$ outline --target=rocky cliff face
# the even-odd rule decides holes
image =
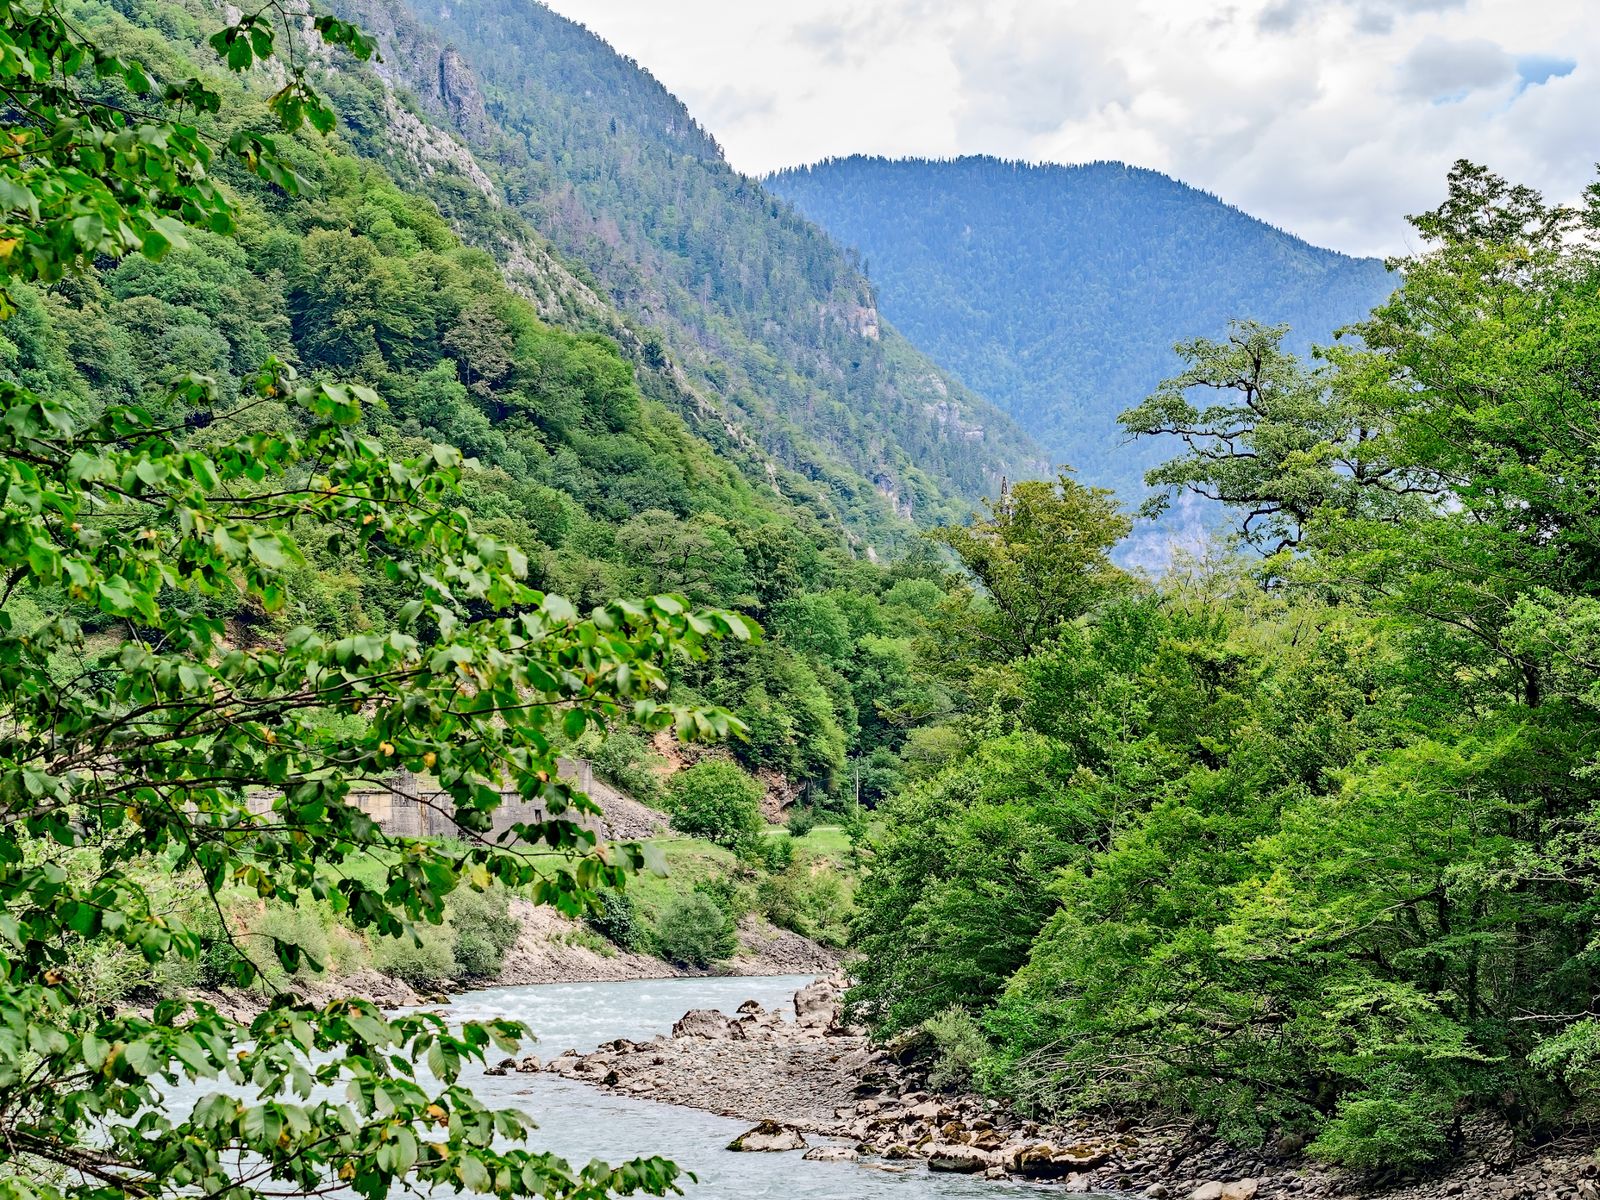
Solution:
[[[473,73],[457,50],[447,46],[438,57],[438,84],[439,98],[456,129],[471,141],[481,141],[489,135],[490,125],[480,88]]]

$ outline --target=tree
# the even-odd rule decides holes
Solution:
[[[1146,473],[1145,483],[1162,490],[1142,505],[1141,516],[1158,518],[1184,490],[1228,505],[1239,515],[1241,536],[1253,545],[1273,552],[1301,544],[1306,524],[1324,508],[1384,515],[1427,490],[1418,474],[1383,454],[1382,434],[1389,426],[1386,412],[1365,389],[1339,386],[1325,373],[1312,372],[1281,348],[1288,327],[1235,321],[1225,341],[1198,338],[1174,347],[1189,366],[1118,420],[1135,437],[1166,436],[1180,438],[1188,451]],[[1218,403],[1196,404],[1196,391],[1226,398]]]
[[[674,775],[668,790],[673,827],[685,833],[705,838],[722,846],[733,848],[759,834],[764,824],[761,811],[762,787],[732,762],[712,759],[698,763]]]
[[[1108,490],[1084,487],[1064,473],[1054,482],[1032,481],[1016,484],[988,505],[989,516],[964,526],[938,529],[928,536],[949,548],[982,587],[988,608],[959,615],[946,635],[976,641],[979,656],[996,662],[1024,656],[1035,646],[1053,637],[1066,624],[1087,612],[1126,578],[1110,561],[1109,551],[1132,527]]]
[[[371,391],[334,382],[300,383],[283,363],[268,362],[232,410],[211,380],[187,376],[152,410],[116,403],[91,416],[13,381],[0,382],[0,1091],[0,1189],[17,1200],[313,1193],[344,1187],[373,1200],[399,1186],[583,1198],[671,1188],[676,1168],[658,1159],[579,1168],[521,1146],[530,1126],[516,1112],[487,1110],[459,1080],[463,1062],[515,1044],[524,1031],[507,1021],[451,1026],[432,1013],[387,1019],[364,1000],[311,1006],[281,994],[248,1025],[198,1001],[162,1000],[148,1017],[98,1002],[87,963],[116,952],[158,963],[225,959],[238,984],[269,977],[220,920],[222,889],[241,886],[285,905],[320,900],[372,935],[415,938],[456,889],[513,885],[576,915],[597,886],[619,884],[642,857],[636,846],[602,850],[576,819],[596,807],[558,779],[554,736],[617,720],[713,737],[734,727],[726,713],[663,704],[668,662],[751,629],[731,613],[694,612],[678,597],[606,604],[583,618],[565,600],[530,589],[522,552],[477,530],[459,505],[462,456],[448,445],[399,461],[357,428]],[[58,279],[96,255],[164,254],[188,220],[227,230],[229,198],[205,176],[210,144],[172,113],[216,111],[215,95],[196,79],[155,86],[140,66],[102,54],[49,3],[5,12],[0,59],[12,153],[0,161],[7,281]],[[291,611],[310,553],[369,562],[405,599],[382,625],[343,637],[296,626],[270,642],[246,638],[219,613]],[[434,774],[463,843],[453,848],[385,834],[349,797],[352,786],[379,786],[399,768]],[[237,70],[272,52],[275,8],[242,19],[211,41]],[[83,96],[78,69],[86,65],[174,108],[156,117]],[[294,63],[271,107],[286,126],[332,124]],[[505,787],[543,804],[548,819],[514,827],[520,844],[489,836]],[[249,1097],[212,1092],[185,1114],[167,1111],[165,1085],[178,1080],[225,1079]],[[264,137],[236,135],[227,148],[270,179],[293,186]],[[154,880],[191,887],[206,920],[162,910]],[[349,25],[314,17],[323,38],[368,54],[372,44]],[[269,938],[284,971],[305,961],[297,943]],[[379,866],[376,883],[344,868],[365,855]]]

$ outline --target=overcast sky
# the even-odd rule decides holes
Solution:
[[[979,153],[1068,163],[1111,158],[1162,170],[1322,245],[1357,253],[1394,253],[1408,246],[1403,215],[1435,204],[1451,160],[1466,155],[1565,200],[1578,197],[1600,154],[1600,0],[996,0],[549,0],[556,10],[586,25],[654,73],[721,142],[734,166],[750,174],[850,153],[939,156]]]

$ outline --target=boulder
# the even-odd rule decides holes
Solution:
[[[927,1149],[927,1164],[930,1171],[948,1173],[971,1174],[981,1172],[995,1164],[990,1156],[984,1152],[962,1145],[947,1143],[933,1143]]]
[[[812,1161],[831,1162],[854,1161],[860,1157],[858,1151],[851,1147],[838,1145],[824,1145],[808,1149],[802,1156],[803,1160]]]
[[[520,1073],[536,1073],[542,1069],[541,1060],[537,1055],[529,1055],[516,1064],[516,1070]]]
[[[838,982],[825,978],[816,980],[797,991],[794,996],[797,1025],[802,1029],[825,1029],[837,1023],[840,1009],[839,999],[840,991]]]
[[[1259,1189],[1259,1181],[1254,1178],[1245,1178],[1224,1184],[1221,1195],[1221,1200],[1253,1200]]]
[[[729,1020],[716,1010],[690,1010],[673,1025],[672,1030],[673,1037],[697,1037],[711,1039],[725,1038],[729,1036]]]
[[[731,1151],[750,1152],[780,1152],[806,1148],[807,1144],[800,1130],[770,1120],[763,1122],[731,1141],[726,1148]]]
[[[1211,1181],[1200,1184],[1190,1194],[1189,1200],[1221,1200],[1224,1184],[1220,1181]]]
[[[1090,1171],[1106,1164],[1111,1156],[1110,1150],[1080,1146],[1058,1148],[1047,1143],[1039,1143],[1023,1147],[1014,1154],[1011,1165],[1015,1174],[1034,1179],[1059,1179],[1071,1174]]]

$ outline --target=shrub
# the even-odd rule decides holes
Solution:
[[[971,1088],[980,1064],[989,1051],[989,1045],[976,1019],[963,1008],[953,1005],[925,1021],[922,1026],[932,1041],[935,1053],[935,1062],[929,1074],[929,1085],[941,1091]]]
[[[237,939],[243,950],[263,970],[263,979],[257,985],[268,984],[272,988],[282,988],[292,978],[307,978],[321,973],[331,963],[331,947],[327,930],[319,914],[311,907],[285,907],[273,904],[247,920],[246,932]],[[296,966],[291,971],[281,962],[280,953],[287,953]]]
[[[1421,1086],[1402,1070],[1392,1069],[1381,1072],[1364,1090],[1345,1096],[1308,1150],[1311,1156],[1346,1167],[1376,1169],[1418,1166],[1438,1159],[1446,1148],[1450,1103],[1431,1089]]]
[[[748,860],[770,872],[782,872],[788,869],[795,859],[795,839],[789,834],[783,833],[775,836],[751,838],[748,844]]]
[[[829,869],[813,870],[813,859],[797,856],[791,862],[762,879],[757,886],[757,902],[763,914],[775,924],[830,945],[842,946],[845,940],[848,903],[843,886],[837,874]]]
[[[608,889],[598,893],[586,918],[589,927],[618,947],[632,952],[644,949],[648,942],[648,931],[640,916],[637,905],[630,894],[620,890]]]
[[[495,887],[482,892],[464,888],[451,895],[448,919],[454,936],[453,954],[461,974],[474,979],[490,979],[499,974],[505,953],[520,936],[521,928],[509,913],[509,896],[503,888]]]
[[[460,967],[453,954],[451,932],[441,927],[424,925],[416,927],[416,934],[406,933],[394,938],[378,938],[373,949],[373,963],[378,970],[401,979],[419,990],[435,990],[460,973]]]
[[[808,806],[796,805],[789,810],[786,823],[789,834],[795,838],[803,838],[815,828],[819,819],[815,809]]]
[[[639,800],[646,802],[659,802],[662,792],[661,781],[654,768],[662,759],[652,751],[646,739],[626,732],[614,732],[604,737],[592,750],[590,760],[596,773],[611,784]]]
[[[764,826],[760,805],[763,792],[758,783],[732,763],[708,759],[675,775],[669,788],[669,803],[674,828],[691,835],[703,837],[719,845],[731,848],[760,832]]]
[[[730,957],[739,949],[735,922],[728,911],[703,892],[696,891],[670,902],[661,915],[656,933],[657,941],[662,957],[702,967]]]

